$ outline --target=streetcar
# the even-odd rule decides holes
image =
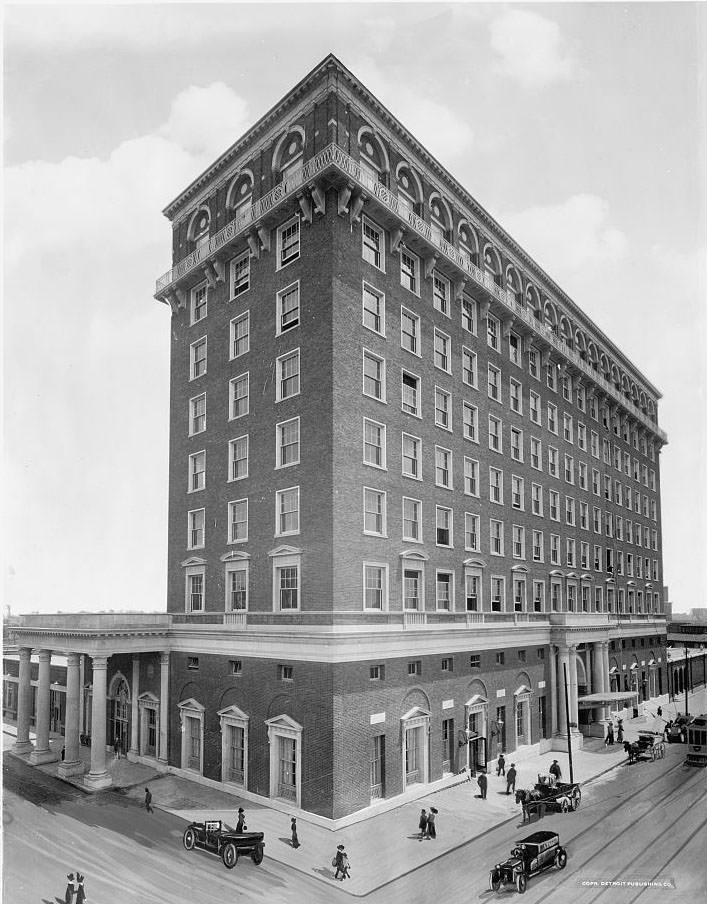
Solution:
[[[686,765],[707,766],[707,715],[696,716],[687,726],[687,748]]]

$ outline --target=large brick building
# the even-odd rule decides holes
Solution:
[[[173,228],[173,268],[157,282],[156,297],[171,306],[171,370],[168,615],[158,624],[117,628],[98,651],[99,624],[79,642],[60,642],[55,628],[24,627],[19,646],[109,655],[98,693],[123,697],[125,735],[131,754],[329,818],[345,817],[380,799],[413,793],[523,745],[563,746],[568,732],[562,692],[568,675],[571,731],[599,734],[606,711],[634,692],[642,699],[667,691],[662,583],[659,452],[666,439],[656,420],[660,393],[506,232],[337,59],[329,56],[165,209]]]

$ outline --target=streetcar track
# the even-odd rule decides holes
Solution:
[[[623,830],[611,838],[576,868],[573,862],[573,873],[559,881],[554,888],[541,897],[537,899],[536,904],[540,904],[556,892],[558,887],[576,877],[578,872],[597,857],[604,850],[611,845],[623,834]],[[649,783],[645,785],[628,797],[624,798],[623,806],[652,785],[680,767],[680,762]],[[578,839],[585,835],[607,818],[605,814],[569,840],[572,844]],[[678,794],[687,788],[684,783],[676,788],[671,790],[654,804],[654,808],[662,804],[672,796]],[[648,816],[655,814],[650,810],[634,819],[633,825]]]
[[[663,865],[648,881],[652,883],[682,851],[690,842],[694,841],[697,834],[707,823],[706,817],[697,828],[680,846],[668,859]],[[651,886],[644,886],[627,904],[632,904]]]
[[[666,827],[661,826],[661,835],[649,841],[635,857],[630,861],[622,865],[621,871],[614,876],[609,881],[613,883],[619,879],[622,874],[626,874],[632,865],[643,857],[648,849],[653,845],[660,841],[664,841],[664,838],[673,826],[684,820],[686,814],[694,807],[701,802],[704,797],[707,796],[707,790],[684,810],[680,812],[676,818]],[[590,904],[598,900],[609,888],[614,888],[610,885],[607,885],[598,892],[591,900]],[[665,868],[663,865],[656,875],[657,875]],[[707,822],[707,817],[703,822],[700,827]],[[654,877],[649,881],[653,881]]]

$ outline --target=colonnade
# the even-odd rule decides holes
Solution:
[[[579,654],[576,644],[550,644],[550,677],[551,719],[552,733],[566,736],[568,731],[567,720],[567,709],[569,712],[569,721],[577,730],[579,723],[577,661]],[[592,693],[604,693],[610,691],[609,666],[609,641],[597,641],[587,645],[587,653],[585,667],[587,681],[592,687],[587,689]],[[599,719],[608,718],[608,707],[596,707]],[[565,708],[565,685],[567,685],[568,706]]]
[[[44,648],[38,651],[38,681],[36,699],[36,735],[34,745],[30,739],[30,724],[32,713],[31,668],[32,647],[19,647],[17,739],[13,749],[18,753],[29,754],[29,762],[34,765],[58,761],[60,756],[50,747],[50,675],[52,651]],[[86,788],[95,790],[111,786],[112,780],[106,761],[107,743],[107,691],[108,655],[91,654],[92,670],[91,751],[89,772],[83,777]],[[57,768],[61,778],[83,774],[86,770],[80,752],[81,653],[71,652],[67,654],[64,758]],[[166,765],[168,761],[168,744],[169,652],[160,652],[160,703],[158,761]],[[135,653],[132,658],[131,716],[130,758],[137,758],[139,754],[139,691],[140,657]]]

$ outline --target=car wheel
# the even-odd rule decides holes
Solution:
[[[559,869],[564,869],[566,865],[567,861],[567,854],[565,850],[560,850],[556,857],[556,864]]]
[[[238,857],[238,851],[234,843],[229,843],[225,845],[222,854],[222,860],[227,869],[233,869],[237,863]]]
[[[519,874],[516,879],[516,888],[519,893],[525,893],[527,886],[527,877],[523,874]]]
[[[492,871],[490,874],[490,878],[489,882],[491,890],[495,892],[499,890],[501,886],[501,879],[499,873],[496,871]]]
[[[195,846],[196,840],[195,832],[193,828],[190,827],[185,830],[183,837],[183,844],[184,848],[188,851],[192,850]]]
[[[262,863],[264,854],[262,847],[256,847],[251,854],[252,861],[257,865],[259,865]]]

